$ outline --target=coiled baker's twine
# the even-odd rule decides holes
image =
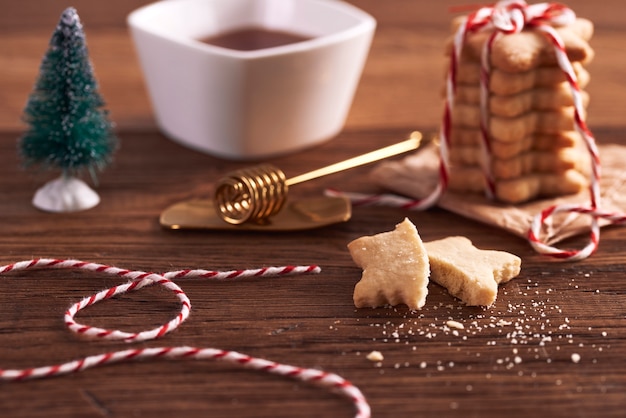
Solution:
[[[103,290],[72,305],[64,314],[65,325],[73,332],[90,338],[134,342],[159,338],[172,331],[182,324],[190,316],[191,302],[183,290],[172,280],[177,279],[197,278],[216,280],[230,280],[254,277],[272,277],[321,272],[319,266],[291,266],[229,271],[224,272],[204,270],[180,270],[160,274],[128,270],[106,265],[75,260],[45,259],[33,259],[0,267],[0,274],[23,270],[52,268],[59,269],[78,269],[110,275],[130,280],[126,283]],[[286,365],[236,352],[212,348],[204,348],[181,346],[131,349],[111,352],[90,356],[60,364],[24,369],[0,369],[0,380],[11,382],[58,376],[82,371],[89,368],[115,363],[147,359],[179,359],[218,360],[256,370],[287,377],[327,388],[349,399],[357,410],[355,418],[370,418],[370,408],[365,397],[359,389],[341,376],[319,370]],[[124,332],[119,330],[109,330],[77,323],[75,319],[76,314],[83,309],[101,301],[154,284],[162,286],[173,293],[182,304],[179,313],[167,323],[153,329],[135,333]]]
[[[599,244],[600,236],[599,218],[614,224],[626,222],[626,214],[606,212],[600,209],[600,159],[595,140],[585,121],[582,95],[575,72],[567,55],[564,43],[554,27],[566,25],[575,22],[576,14],[564,5],[552,3],[543,3],[528,5],[524,0],[503,0],[490,7],[483,7],[467,16],[455,34],[449,68],[446,80],[446,98],[440,134],[439,155],[440,159],[438,184],[431,194],[423,199],[415,200],[386,194],[382,195],[370,195],[354,193],[340,193],[333,190],[327,191],[329,195],[343,195],[351,199],[354,205],[386,205],[421,210],[426,209],[435,204],[447,188],[449,177],[449,138],[451,129],[458,64],[467,34],[483,30],[493,30],[485,45],[481,54],[480,97],[481,115],[480,126],[481,134],[482,166],[486,187],[485,193],[489,199],[494,197],[495,184],[488,161],[490,161],[490,140],[487,127],[490,67],[489,59],[492,46],[497,37],[520,32],[525,28],[532,28],[541,31],[552,43],[558,64],[565,75],[570,88],[574,103],[575,128],[582,137],[591,158],[590,181],[589,189],[590,201],[589,206],[564,204],[551,206],[535,216],[532,221],[527,234],[528,241],[537,252],[564,260],[575,261],[586,258],[595,252]],[[561,212],[572,212],[589,215],[591,219],[589,244],[579,250],[564,250],[544,243],[541,238],[541,229],[552,216]]]

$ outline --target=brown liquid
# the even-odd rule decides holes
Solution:
[[[249,27],[231,31],[200,39],[200,41],[208,44],[225,48],[243,51],[250,51],[286,45],[307,40],[312,38],[290,32],[270,30],[258,27]]]

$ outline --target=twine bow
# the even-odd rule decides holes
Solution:
[[[472,31],[477,28],[494,29],[502,33],[509,34],[517,33],[521,32],[524,28],[544,24],[548,24],[554,26],[564,26],[573,23],[577,17],[571,9],[563,5],[555,3],[543,3],[528,5],[525,1],[519,0],[505,0],[497,3],[491,7],[483,7],[468,16],[467,21],[467,25]]]

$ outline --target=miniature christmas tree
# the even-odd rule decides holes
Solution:
[[[74,8],[67,8],[63,13],[50,41],[48,50],[42,61],[39,77],[26,105],[23,118],[30,128],[19,140],[19,150],[26,166],[37,165],[47,168],[56,168],[62,171],[61,177],[49,183],[37,191],[32,204],[43,210],[65,212],[87,209],[99,204],[99,195],[77,177],[84,169],[91,173],[92,179],[96,182],[96,171],[103,169],[110,162],[117,145],[117,139],[113,132],[113,125],[108,119],[108,113],[104,108],[104,102],[98,91],[98,86],[88,54],[85,35],[78,14]]]

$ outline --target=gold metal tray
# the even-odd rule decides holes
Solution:
[[[226,222],[217,214],[213,200],[207,199],[197,199],[180,202],[169,207],[163,211],[160,217],[160,224],[164,227],[170,229],[230,230],[265,231],[292,231],[312,229],[347,221],[351,218],[351,203],[347,198],[322,196],[320,197],[301,199],[287,202],[280,212],[261,223],[246,223],[239,225],[233,225]]]

